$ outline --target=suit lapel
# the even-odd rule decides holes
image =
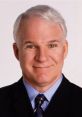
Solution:
[[[32,117],[33,115],[33,110],[28,96],[25,88],[23,83],[22,78],[16,85],[15,83],[15,88],[13,89],[14,91],[12,92],[14,92],[13,96],[14,94],[13,98],[14,97],[13,99],[14,103],[13,101],[14,105],[14,109],[16,113],[17,116],[18,114],[18,117],[21,116],[22,117],[26,117],[31,116]]]
[[[45,116],[45,117],[54,115],[57,116],[55,115],[59,116],[62,115],[60,116],[65,116],[66,114],[66,117],[68,117],[67,113],[68,115],[69,112],[67,111],[71,110],[68,108],[70,107],[69,102],[70,98],[69,100],[70,96],[70,94],[69,90],[70,84],[68,80],[63,76],[64,77],[61,84],[60,85],[58,89],[52,98],[51,101],[44,114]]]

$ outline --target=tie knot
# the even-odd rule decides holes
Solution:
[[[35,107],[40,107],[46,99],[46,97],[42,94],[40,94],[36,96],[35,101]]]

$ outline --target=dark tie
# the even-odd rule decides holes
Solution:
[[[41,107],[41,106],[46,99],[44,95],[42,94],[38,94],[40,95],[36,96],[35,101],[35,110],[34,108],[35,117],[43,117],[43,111]]]

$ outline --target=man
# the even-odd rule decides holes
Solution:
[[[19,81],[9,86],[0,89],[0,117],[61,117],[82,117],[82,89],[68,81],[62,73],[62,68],[64,63],[64,59],[66,58],[68,50],[68,43],[66,39],[67,30],[64,19],[62,17],[57,11],[50,7],[46,5],[39,5],[31,8],[26,11],[19,16],[16,21],[14,27],[14,32],[13,30],[15,42],[13,45],[14,52],[15,56],[20,63],[20,64],[22,71],[23,76],[22,77]]]

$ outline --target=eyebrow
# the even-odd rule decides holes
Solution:
[[[28,44],[32,44],[34,42],[30,41],[26,41],[23,43],[24,45]]]
[[[53,40],[52,40],[47,43],[59,42],[61,41],[59,40],[55,40],[57,39]]]

